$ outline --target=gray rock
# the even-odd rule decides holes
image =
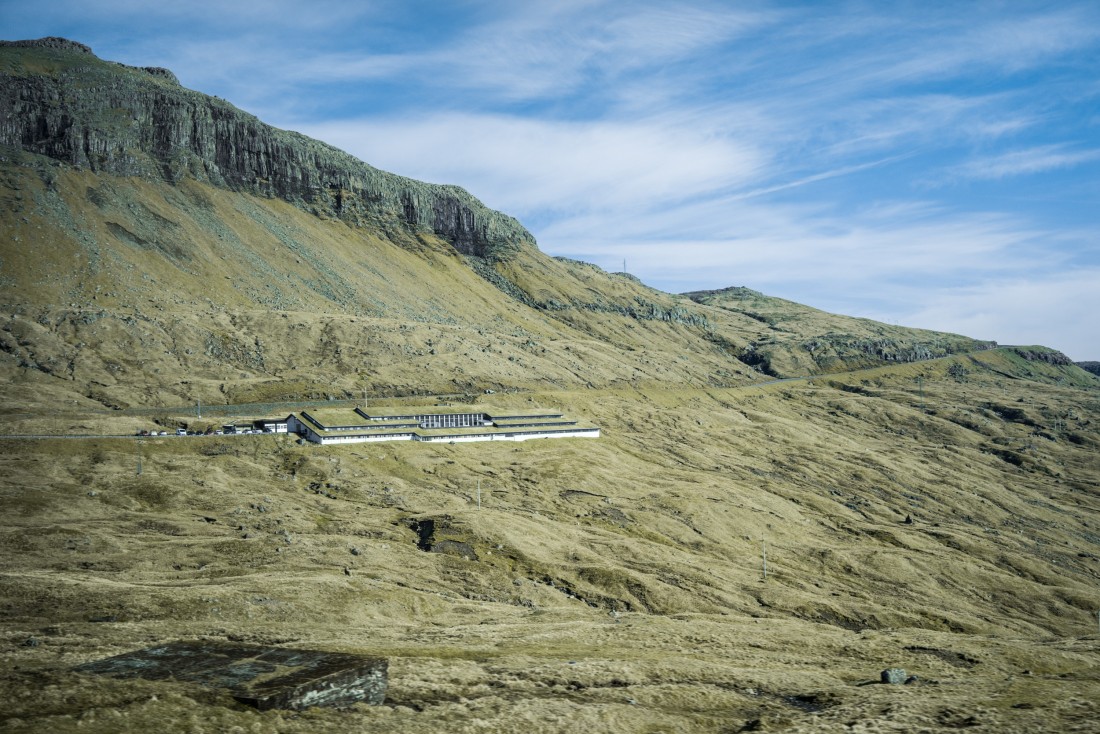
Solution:
[[[53,49],[86,55],[94,56],[92,49],[87,45],[59,37],[52,36],[32,40],[0,41],[0,47]]]
[[[356,703],[379,704],[383,702],[388,681],[388,663],[386,659],[349,654],[200,641],[169,643],[77,666],[76,671],[113,677],[189,681],[216,688],[225,688],[239,701],[263,710],[275,708],[302,709],[312,706],[346,706]]]
[[[431,552],[455,556],[464,558],[468,560],[475,561],[479,560],[477,555],[472,546],[465,542],[446,539],[434,543],[431,548]]]
[[[881,683],[886,684],[905,684],[907,677],[906,670],[899,668],[889,668],[881,672]]]
[[[1100,362],[1094,361],[1085,361],[1083,362],[1076,362],[1077,366],[1097,376],[1100,376]]]

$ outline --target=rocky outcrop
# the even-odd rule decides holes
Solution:
[[[921,341],[882,337],[873,339],[857,338],[851,336],[826,334],[803,343],[800,347],[816,357],[820,353],[827,354],[831,358],[869,357],[884,362],[908,363],[938,358],[962,351],[970,351],[992,348],[997,345],[993,342],[968,341],[961,344],[942,340]]]
[[[50,36],[39,39],[10,41],[0,40],[0,48],[27,48],[52,49],[94,56],[92,49],[85,44],[59,37]]]
[[[1012,351],[1027,361],[1043,362],[1049,364],[1057,366],[1064,366],[1073,363],[1064,353],[1055,350],[1039,347],[1014,347]]]
[[[417,233],[434,233],[465,254],[490,259],[504,258],[518,247],[534,246],[534,238],[513,218],[489,209],[460,187],[428,184],[381,171],[331,146],[293,132],[275,129],[224,101],[183,88],[171,71],[155,67],[131,67],[99,60],[87,46],[66,39],[50,38],[2,43],[0,49],[4,72],[0,74],[0,144],[104,173],[177,181],[188,176],[220,186],[261,196],[281,198],[321,216],[338,218],[355,226],[372,226],[401,242],[414,243]]]
[[[1085,361],[1081,362],[1076,362],[1076,365],[1082,369],[1095,375],[1100,376],[1100,362],[1094,361]]]

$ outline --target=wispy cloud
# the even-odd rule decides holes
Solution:
[[[574,215],[592,212],[612,213],[632,208],[666,205],[753,180],[767,164],[763,153],[744,143],[660,118],[638,121],[559,122],[494,115],[446,115],[417,119],[347,121],[303,127],[305,133],[331,142],[374,164],[421,178],[438,181],[462,181],[466,187],[495,206],[517,213],[559,211]]]
[[[960,287],[936,289],[933,298],[921,299],[917,308],[901,315],[905,322],[922,326],[931,324],[942,330],[993,339],[1005,344],[1059,346],[1075,361],[1094,360],[1100,350],[1100,323],[1094,317],[1100,307],[1100,268],[1084,268],[1069,271],[1029,275],[1010,279],[984,281]]]
[[[597,217],[587,218],[564,229],[554,226],[547,231],[547,238],[572,245],[605,264],[615,265],[626,253],[634,264],[632,271],[651,282],[707,281],[710,287],[721,287],[720,279],[747,273],[760,283],[813,288],[816,293],[857,288],[861,293],[883,296],[903,282],[957,282],[1000,274],[1015,277],[1023,273],[1051,269],[1060,264],[1060,258],[1032,247],[1046,235],[1008,216],[954,215],[934,208],[884,220],[877,211],[847,212],[841,217],[814,212],[798,206],[749,206],[720,200],[669,212],[650,212],[621,230],[600,226]],[[650,232],[665,232],[665,237],[649,237]]]
[[[1070,150],[1063,144],[1032,147],[1021,150],[1007,151],[996,155],[968,161],[950,171],[954,176],[969,179],[1000,179],[1012,176],[1035,174],[1061,168],[1071,167],[1100,159],[1100,149]]]
[[[791,181],[779,183],[767,187],[746,191],[731,198],[737,200],[762,196],[837,178],[885,165],[905,158],[912,154],[901,154],[882,159],[820,172]]]

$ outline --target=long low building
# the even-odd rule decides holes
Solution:
[[[406,413],[380,412],[368,413],[359,407],[351,411],[344,409],[326,409],[302,412],[287,418],[289,431],[300,435],[307,440],[324,445],[369,442],[396,441],[446,442],[451,443],[481,441],[523,441],[544,438],[600,437],[599,427],[565,419],[561,413],[513,414],[494,416],[484,412],[468,411]]]

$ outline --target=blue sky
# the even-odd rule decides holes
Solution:
[[[196,0],[159,6],[135,0],[0,0],[0,26],[6,39],[61,35],[89,44],[102,59],[171,68],[189,88],[225,98],[269,123],[327,141],[380,168],[427,181],[457,184],[526,224],[544,252],[587,260],[611,271],[626,269],[650,285],[671,292],[741,285],[835,312],[1014,343],[1055,346],[1077,360],[1100,358],[1100,4],[1093,2],[628,2],[328,2]]]

